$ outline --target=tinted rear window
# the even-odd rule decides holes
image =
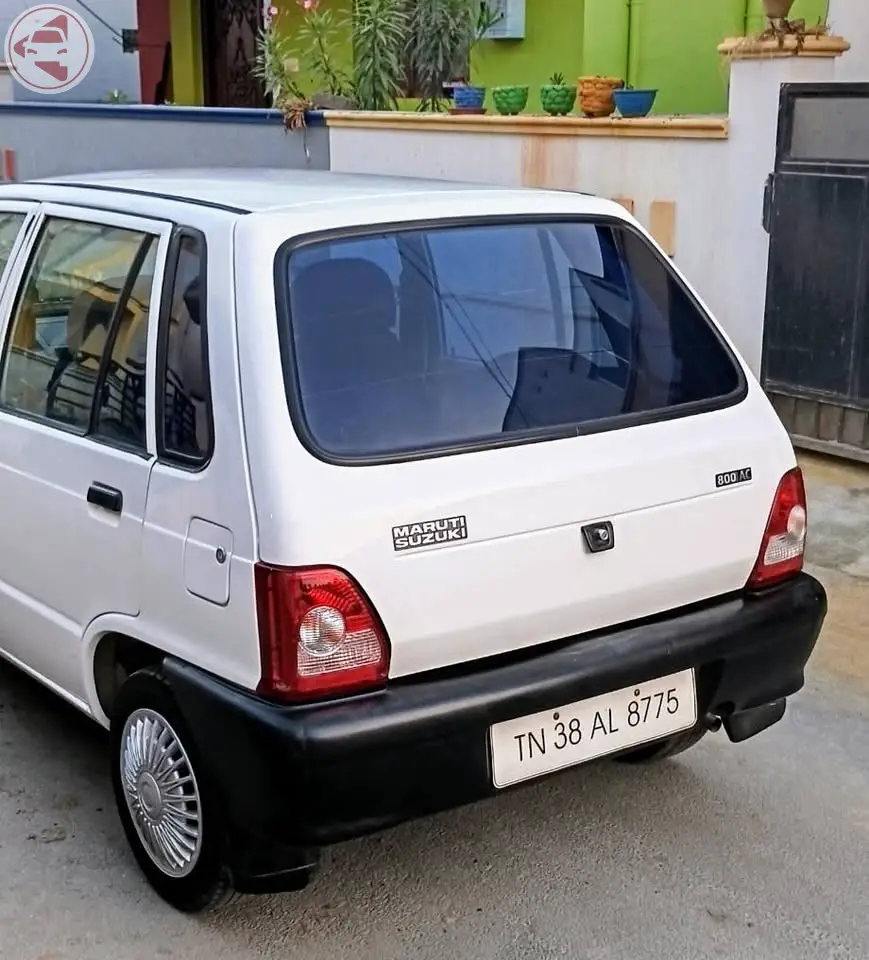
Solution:
[[[345,458],[368,458],[544,435],[560,436],[660,416],[674,416],[728,400],[743,384],[733,357],[665,261],[634,230],[611,222],[571,222],[449,226],[321,240],[294,247],[282,272],[288,285],[289,316],[283,334],[292,344],[288,386],[312,443],[324,454]]]

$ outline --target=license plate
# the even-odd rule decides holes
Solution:
[[[554,709],[496,724],[489,728],[494,785],[500,788],[692,728],[698,722],[694,671],[691,669]]]

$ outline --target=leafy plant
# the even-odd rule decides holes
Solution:
[[[564,74],[560,72],[555,72],[549,80],[549,84],[555,86],[563,86],[565,83],[565,79]]]
[[[354,57],[353,87],[357,104],[361,109],[372,110],[395,109],[405,73],[402,58],[406,42],[408,18],[405,8],[405,0],[354,0],[351,26]]]
[[[488,31],[500,23],[504,16],[503,12],[492,5],[486,0],[482,0],[479,7],[475,40],[478,41],[482,39]]]
[[[460,65],[475,42],[479,11],[478,0],[408,0],[407,59],[421,91],[420,109],[441,110],[444,84],[465,71]]]
[[[297,0],[304,13],[302,25],[297,33],[296,40],[300,60],[308,73],[322,84],[325,92],[333,96],[353,97],[352,81],[333,55],[334,47],[346,33],[349,25],[346,20],[336,18],[332,10],[320,9],[320,0]]]
[[[128,103],[129,99],[125,92],[119,89],[112,89],[106,96],[104,102],[114,104]]]
[[[262,80],[267,94],[271,96],[273,104],[277,107],[294,97],[303,97],[297,84],[290,68],[290,63],[295,53],[292,38],[281,34],[275,27],[274,22],[278,13],[277,8],[271,7],[258,34],[257,41],[257,50],[253,72],[254,76]]]

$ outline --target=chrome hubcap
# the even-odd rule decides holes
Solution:
[[[167,720],[153,710],[140,709],[133,712],[127,720],[123,731],[120,764],[125,798],[137,835],[153,863],[165,874],[174,878],[184,878],[195,868],[201,851],[201,807],[197,782],[186,752],[177,735]]]

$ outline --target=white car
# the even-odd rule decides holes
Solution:
[[[229,894],[301,889],[315,872],[320,847],[473,801],[601,756],[648,762],[682,751],[722,725],[733,742],[750,738],[782,718],[787,698],[799,690],[826,611],[826,593],[804,570],[806,494],[790,440],[758,383],[697,295],[643,228],[615,203],[579,194],[321,173],[192,170],[111,174],[0,186],[0,320],[5,344],[0,363],[0,641],[3,655],[111,731],[111,768],[119,815],[142,872],[170,905],[191,912],[217,905]],[[39,316],[67,317],[57,349],[34,335]]]

